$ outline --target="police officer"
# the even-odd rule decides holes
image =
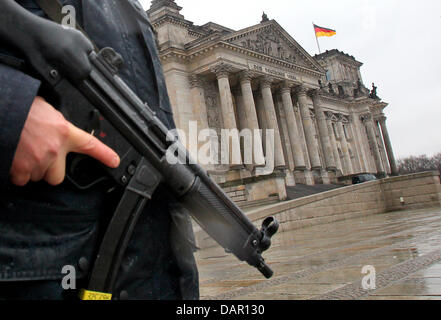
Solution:
[[[112,168],[119,165],[118,154],[90,135],[72,125],[58,112],[51,95],[23,64],[23,57],[16,48],[1,43],[0,48],[0,292],[0,299],[68,299],[77,297],[77,290],[64,290],[62,284],[64,266],[74,266],[77,289],[85,286],[101,237],[122,193],[118,188],[109,188],[108,183],[98,184],[86,190],[77,189],[65,176],[67,154],[72,152],[85,154]],[[193,233],[188,215],[160,186],[141,216],[125,254],[114,290],[114,299],[199,299],[197,267],[193,255],[195,249]],[[142,7],[136,0],[63,0],[61,4],[75,6],[77,20],[98,48],[112,47],[124,57],[125,64],[120,73],[123,80],[153,109],[168,128],[173,129],[175,125],[155,42],[154,32]],[[33,0],[1,0],[8,5],[21,5],[17,10],[27,10],[44,18],[48,17]],[[88,168],[92,175],[98,168]]]

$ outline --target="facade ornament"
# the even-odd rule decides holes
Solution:
[[[280,91],[282,94],[286,92],[292,93],[291,92],[293,86],[293,83],[292,83],[288,81],[283,81],[280,87]]]
[[[326,120],[332,120],[333,118],[333,112],[329,111],[324,111],[324,115],[325,113]]]
[[[320,103],[320,99],[325,93],[323,89],[313,89],[309,91],[309,93],[312,99],[315,100],[316,103]]]
[[[274,33],[273,29],[269,27],[265,27],[257,33],[254,33],[247,38],[248,39],[243,39],[240,43],[241,46],[247,49],[261,53],[293,63],[296,63],[296,59],[295,55],[289,47]]]
[[[379,100],[379,97],[377,95],[377,88],[373,82],[372,84],[372,89],[370,93],[369,97],[373,99]]]
[[[216,65],[211,68],[211,72],[213,72],[219,78],[223,78],[228,77],[233,71],[233,67],[230,65],[222,62]]]
[[[335,95],[335,93],[332,83],[329,82],[328,85],[328,90],[331,95]]]
[[[259,79],[260,85],[262,89],[265,88],[271,87],[272,83],[273,83],[274,79],[268,76],[264,76],[260,78]]]
[[[387,118],[384,113],[379,113],[374,116],[374,120],[379,123],[385,123],[387,119]]]
[[[347,118],[348,117],[343,114],[339,113],[338,115],[337,113],[337,118],[339,122],[341,122],[345,123],[349,122]]]
[[[194,74],[193,74],[189,76],[190,89],[191,88],[203,88],[203,81],[200,75]]]
[[[309,90],[309,89],[304,86],[304,85],[300,85],[296,87],[296,91],[297,95],[307,95]]]
[[[356,98],[360,96],[361,96],[362,92],[362,84],[360,79],[358,78],[357,80],[356,87],[353,91],[354,97]]]
[[[368,121],[372,120],[372,114],[370,113],[366,113],[362,115],[361,116],[360,118],[363,123]]]
[[[323,87],[322,81],[319,79],[318,82],[320,89],[324,88]]]
[[[239,78],[241,83],[244,82],[250,82],[255,76],[256,75],[252,72],[248,70],[244,70],[239,73]]]

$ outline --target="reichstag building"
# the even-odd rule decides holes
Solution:
[[[153,0],[148,13],[151,23],[157,34],[160,57],[162,62],[177,127],[187,133],[192,130],[191,124],[197,124],[197,131],[208,129],[214,136],[208,139],[220,139],[222,129],[272,130],[274,138],[270,144],[266,141],[264,133],[253,140],[253,146],[257,148],[251,162],[241,163],[244,154],[243,143],[231,144],[231,154],[236,156],[236,162],[228,164],[218,163],[204,165],[210,174],[236,202],[243,206],[267,203],[286,199],[286,186],[336,183],[338,178],[358,173],[372,173],[382,177],[397,174],[397,168],[383,110],[389,105],[378,98],[375,85],[364,86],[360,70],[362,64],[352,56],[335,49],[312,57],[274,20],[270,20],[264,14],[260,23],[241,30],[234,30],[211,22],[198,26],[180,14],[182,8],[173,0]],[[274,169],[262,175],[259,153],[266,154],[273,149]]]

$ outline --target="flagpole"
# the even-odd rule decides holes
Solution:
[[[312,21],[315,37],[316,37],[317,47],[318,45],[319,54],[321,54],[321,51],[318,39],[317,34],[315,30],[315,25]]]

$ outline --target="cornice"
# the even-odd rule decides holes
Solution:
[[[195,30],[198,28],[196,27],[195,27],[193,22],[183,19],[180,18],[170,14],[166,14],[157,19],[153,22],[152,21],[152,26],[156,29],[162,25],[168,23],[176,25],[180,27],[186,28],[189,34],[200,38],[208,35],[206,33]]]
[[[264,62],[270,63],[276,66],[278,66],[289,70],[293,70],[298,72],[316,77],[321,77],[325,75],[318,72],[280,59],[253,51],[242,47],[227,43],[223,42],[216,42],[200,48],[194,49],[190,51],[177,48],[167,48],[160,52],[161,60],[165,61],[171,57],[180,59],[184,61],[189,61],[193,60],[199,56],[205,55],[217,48],[222,48],[252,57]]]

